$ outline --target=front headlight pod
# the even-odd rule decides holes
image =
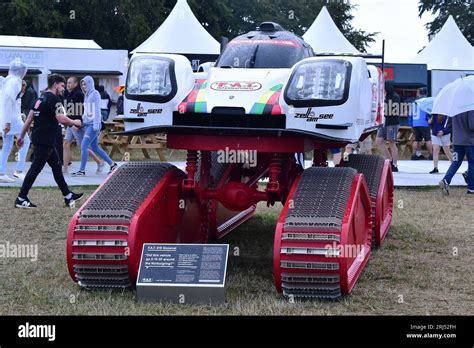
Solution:
[[[297,107],[310,107],[340,105],[345,103],[348,99],[352,64],[346,60],[327,59],[321,60],[309,59],[300,63],[294,68],[284,93],[284,97],[287,104]]]
[[[163,57],[137,57],[131,60],[126,87],[126,95],[128,99],[142,101],[146,101],[162,103],[170,101],[176,95],[177,89],[176,79],[174,65],[174,60]]]

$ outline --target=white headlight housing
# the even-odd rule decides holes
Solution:
[[[288,105],[301,106],[301,107],[339,105],[347,101],[352,67],[351,63],[347,61],[338,59],[331,59],[317,60],[309,59],[300,63],[295,67],[285,90],[284,98]]]
[[[165,97],[170,96],[173,90],[174,69],[172,69],[173,61],[169,59],[158,57],[138,57],[133,59],[129,70],[126,93],[130,95],[145,96],[154,96]]]

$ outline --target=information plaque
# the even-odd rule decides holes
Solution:
[[[183,304],[220,304],[224,302],[224,292],[229,246],[220,244],[174,244],[146,243],[143,247],[138,277],[136,285],[138,300],[146,302],[169,302]]]

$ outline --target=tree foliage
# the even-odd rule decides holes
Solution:
[[[443,26],[450,15],[452,15],[459,28],[471,45],[474,45],[474,1],[468,0],[420,0],[418,8],[420,17],[426,12],[430,12],[437,16],[434,20],[426,25],[430,36],[436,34]]]
[[[133,50],[151,35],[162,23],[175,5],[176,0],[13,0],[9,1],[0,1],[0,35],[13,35],[83,39],[92,39],[104,48]],[[213,37],[219,39],[222,35],[231,38],[256,28],[260,22],[271,20],[278,22],[288,29],[300,35],[308,29],[323,6],[326,5],[337,26],[355,47],[363,52],[376,34],[354,29],[351,24],[354,6],[345,1],[303,0],[188,0],[189,5],[198,19]]]

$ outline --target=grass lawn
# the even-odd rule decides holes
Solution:
[[[221,241],[239,249],[240,257],[230,256],[226,288],[226,304],[218,307],[138,303],[135,290],[117,291],[83,291],[69,278],[66,262],[66,238],[67,228],[74,211],[65,207],[58,189],[33,189],[29,198],[40,207],[33,211],[16,210],[11,207],[18,190],[1,188],[0,193],[0,244],[38,244],[38,259],[35,263],[28,259],[0,258],[0,315],[198,315],[202,314],[253,315],[391,315],[466,315],[474,312],[473,273],[473,249],[474,229],[473,218],[474,197],[465,195],[465,188],[452,188],[450,197],[443,197],[438,189],[396,189],[394,220],[388,236],[382,248],[372,253],[370,260],[352,294],[336,302],[312,301],[289,303],[274,288],[272,271],[273,233],[281,206],[269,209],[262,203],[255,217]],[[90,195],[93,188],[74,189]]]

